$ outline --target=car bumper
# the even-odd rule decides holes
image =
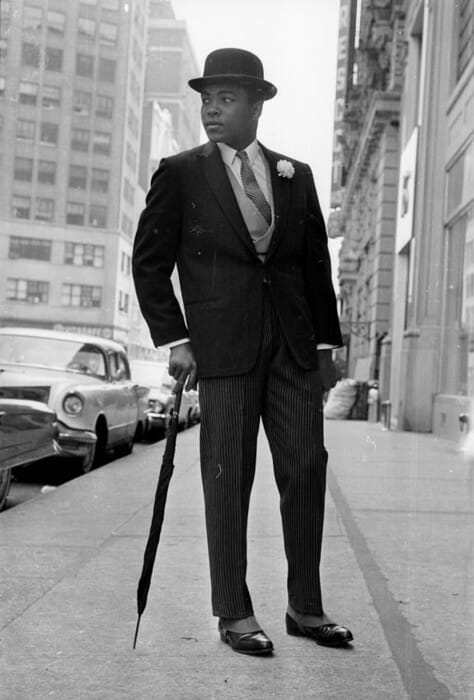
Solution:
[[[64,457],[84,457],[88,455],[92,446],[97,442],[97,437],[93,431],[85,430],[73,429],[59,422],[59,433],[57,437],[57,441],[59,446],[59,456]]]
[[[146,417],[148,429],[151,430],[155,429],[166,428],[169,422],[170,415],[166,413],[162,412],[149,411]]]

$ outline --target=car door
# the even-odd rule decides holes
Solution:
[[[134,437],[137,424],[138,412],[137,396],[131,378],[129,365],[125,353],[113,351],[109,353],[110,384],[109,388],[112,394],[113,400],[113,412],[114,416],[113,425],[111,428],[113,442],[120,442],[129,440]]]

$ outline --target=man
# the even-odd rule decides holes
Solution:
[[[213,614],[219,618],[220,637],[239,653],[270,655],[274,647],[256,620],[246,581],[246,533],[249,501],[255,471],[256,445],[260,417],[269,440],[280,497],[285,547],[288,563],[288,606],[286,620],[288,633],[312,638],[321,645],[342,646],[353,640],[349,630],[331,622],[323,612],[319,574],[327,455],[323,445],[322,393],[336,382],[330,348],[341,345],[325,228],[309,166],[268,150],[255,139],[263,102],[276,94],[276,88],[264,78],[262,64],[256,55],[239,49],[220,49],[207,56],[203,77],[188,81],[202,96],[202,121],[210,143],[163,160],[154,176],[136,236],[133,269],[139,303],[156,345],[170,345],[170,374],[189,390],[199,379],[201,411],[201,464],[211,576]],[[170,276],[177,263],[186,317],[186,322],[173,292]]]

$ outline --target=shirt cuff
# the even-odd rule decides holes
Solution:
[[[188,338],[182,338],[159,346],[160,349],[170,349],[181,344],[183,344],[190,341],[190,339]]]
[[[317,346],[317,350],[331,350],[337,348],[338,346],[326,343],[318,343]]]

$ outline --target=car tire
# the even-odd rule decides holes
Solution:
[[[7,500],[10,488],[12,476],[12,469],[8,469],[0,472],[0,512],[5,507]]]

